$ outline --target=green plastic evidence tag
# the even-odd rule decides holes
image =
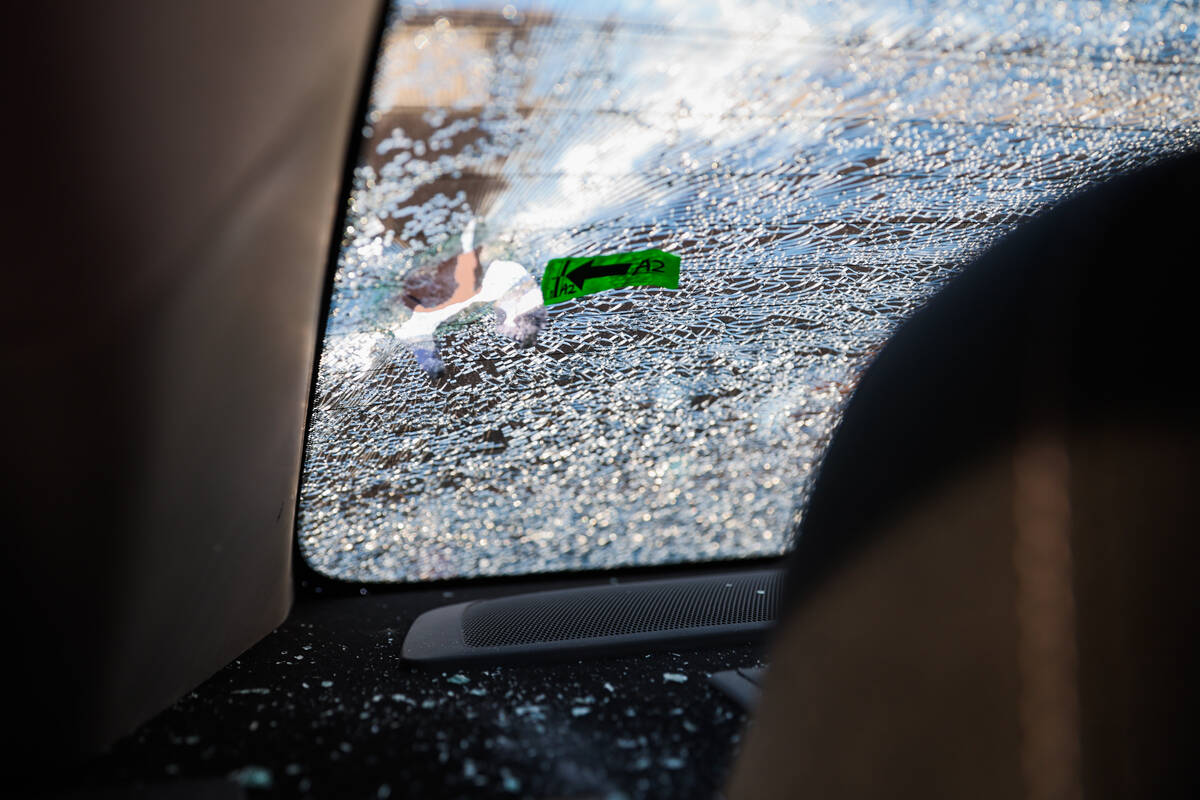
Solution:
[[[654,248],[641,251],[590,257],[558,258],[549,261],[541,281],[544,303],[548,305],[603,291],[633,286],[655,286],[678,290],[680,269],[680,257]]]

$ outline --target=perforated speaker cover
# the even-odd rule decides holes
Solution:
[[[782,570],[773,569],[540,592],[455,604],[428,611],[415,621],[405,640],[402,652],[406,659],[422,661],[487,659],[492,660],[623,652],[665,645],[676,647],[754,639],[762,635],[776,619]]]

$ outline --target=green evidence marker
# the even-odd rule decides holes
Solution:
[[[678,290],[680,269],[680,257],[657,249],[649,250],[590,257],[556,258],[548,262],[541,282],[544,304],[549,305],[585,295],[632,286],[654,286]]]

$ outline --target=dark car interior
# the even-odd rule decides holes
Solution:
[[[1196,488],[1200,473],[1200,407],[1194,389],[1200,176],[1200,10],[1193,4],[752,3],[148,2],[23,7],[8,26],[11,334],[5,338],[11,706],[5,733],[12,796],[82,798],[402,797],[659,798],[1194,796]]]

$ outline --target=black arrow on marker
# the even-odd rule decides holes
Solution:
[[[590,259],[584,263],[571,269],[563,274],[565,278],[574,284],[581,291],[585,281],[592,278],[625,275],[633,262],[599,264],[595,264],[594,259]]]

